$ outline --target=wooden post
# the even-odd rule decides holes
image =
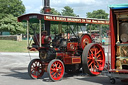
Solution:
[[[90,25],[90,37],[91,35],[91,23]]]
[[[102,43],[102,23],[100,26],[100,31],[99,29],[100,33],[100,43]]]
[[[29,47],[29,21],[27,19],[27,47]]]
[[[39,20],[39,47],[41,47],[41,20]]]

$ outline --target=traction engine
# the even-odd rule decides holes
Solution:
[[[35,48],[39,51],[39,58],[41,59],[33,59],[30,63],[28,67],[28,71],[29,75],[33,78],[40,78],[45,73],[43,72],[48,72],[49,76],[52,81],[56,81],[61,80],[65,72],[69,74],[79,72],[80,68],[82,68],[83,72],[93,76],[99,75],[103,69],[104,67],[105,61],[105,57],[103,48],[98,44],[92,43],[92,39],[89,34],[83,34],[79,39],[79,36],[76,37],[78,38],[74,38],[66,39],[62,37],[62,34],[56,35],[53,40],[52,40],[50,36],[48,36],[46,31],[44,31],[43,33],[42,31],[41,41],[42,41],[40,49],[38,44],[39,40],[39,35],[34,36],[33,38],[34,42],[32,46],[33,46],[30,50],[34,47]]]

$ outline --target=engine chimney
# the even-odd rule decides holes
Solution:
[[[51,14],[50,10],[51,12],[50,4],[50,0],[44,0],[44,6],[43,11],[44,9],[44,14]],[[45,24],[45,30],[46,30],[48,35],[50,35],[50,21],[46,21],[44,22]]]
[[[44,6],[43,11],[44,9],[44,14],[50,14],[50,9],[51,11],[50,4],[50,0],[44,0]]]

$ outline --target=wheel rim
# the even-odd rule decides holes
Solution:
[[[85,51],[86,55],[87,56],[83,56],[86,57],[85,61],[83,62],[86,62],[85,66],[87,67],[85,69],[88,74],[93,75],[99,75],[103,69],[105,64],[105,56],[103,48],[99,45],[97,44],[90,44],[88,47],[86,53]],[[86,50],[86,49],[87,48],[83,49]]]
[[[42,63],[40,60],[34,60],[31,65],[30,72],[31,70],[31,76],[34,78],[40,78],[43,74],[44,73]]]
[[[92,43],[92,40],[90,36],[91,35],[85,34],[83,35],[82,36],[80,41],[82,42],[80,44],[82,49],[84,49],[84,48],[88,43]]]
[[[63,64],[59,61],[55,61],[55,63],[54,61],[50,68],[50,75],[53,80],[59,80],[63,77],[64,73],[64,68]]]

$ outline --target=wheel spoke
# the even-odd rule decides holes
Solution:
[[[90,67],[92,65],[93,61],[87,66]]]
[[[53,65],[55,65],[56,68],[57,66],[57,62]]]
[[[58,77],[60,76],[60,73],[57,73]]]
[[[103,62],[103,60],[95,60],[98,62]]]
[[[100,55],[96,56],[98,58],[102,55],[98,54]]]
[[[31,67],[34,68],[36,67],[34,63]]]
[[[59,62],[55,63],[57,64],[56,66],[57,68],[59,66]]]
[[[94,66],[97,70],[99,68],[94,64]]]
[[[88,62],[86,63],[88,63],[92,60],[88,60]]]
[[[59,64],[58,68],[61,68],[61,64]]]
[[[99,67],[100,64],[98,64],[100,63],[96,61],[97,66]]]
[[[96,55],[96,51],[97,49],[95,47],[95,57]]]
[[[55,71],[55,68],[51,68],[52,71]]]
[[[56,74],[56,72],[53,73],[55,74],[51,75],[54,77]]]
[[[35,66],[37,66],[37,60],[35,63]]]
[[[90,56],[86,58],[91,59],[93,58]]]
[[[102,51],[101,48],[96,54],[96,55]]]
[[[92,50],[90,49],[91,54],[93,54]]]

